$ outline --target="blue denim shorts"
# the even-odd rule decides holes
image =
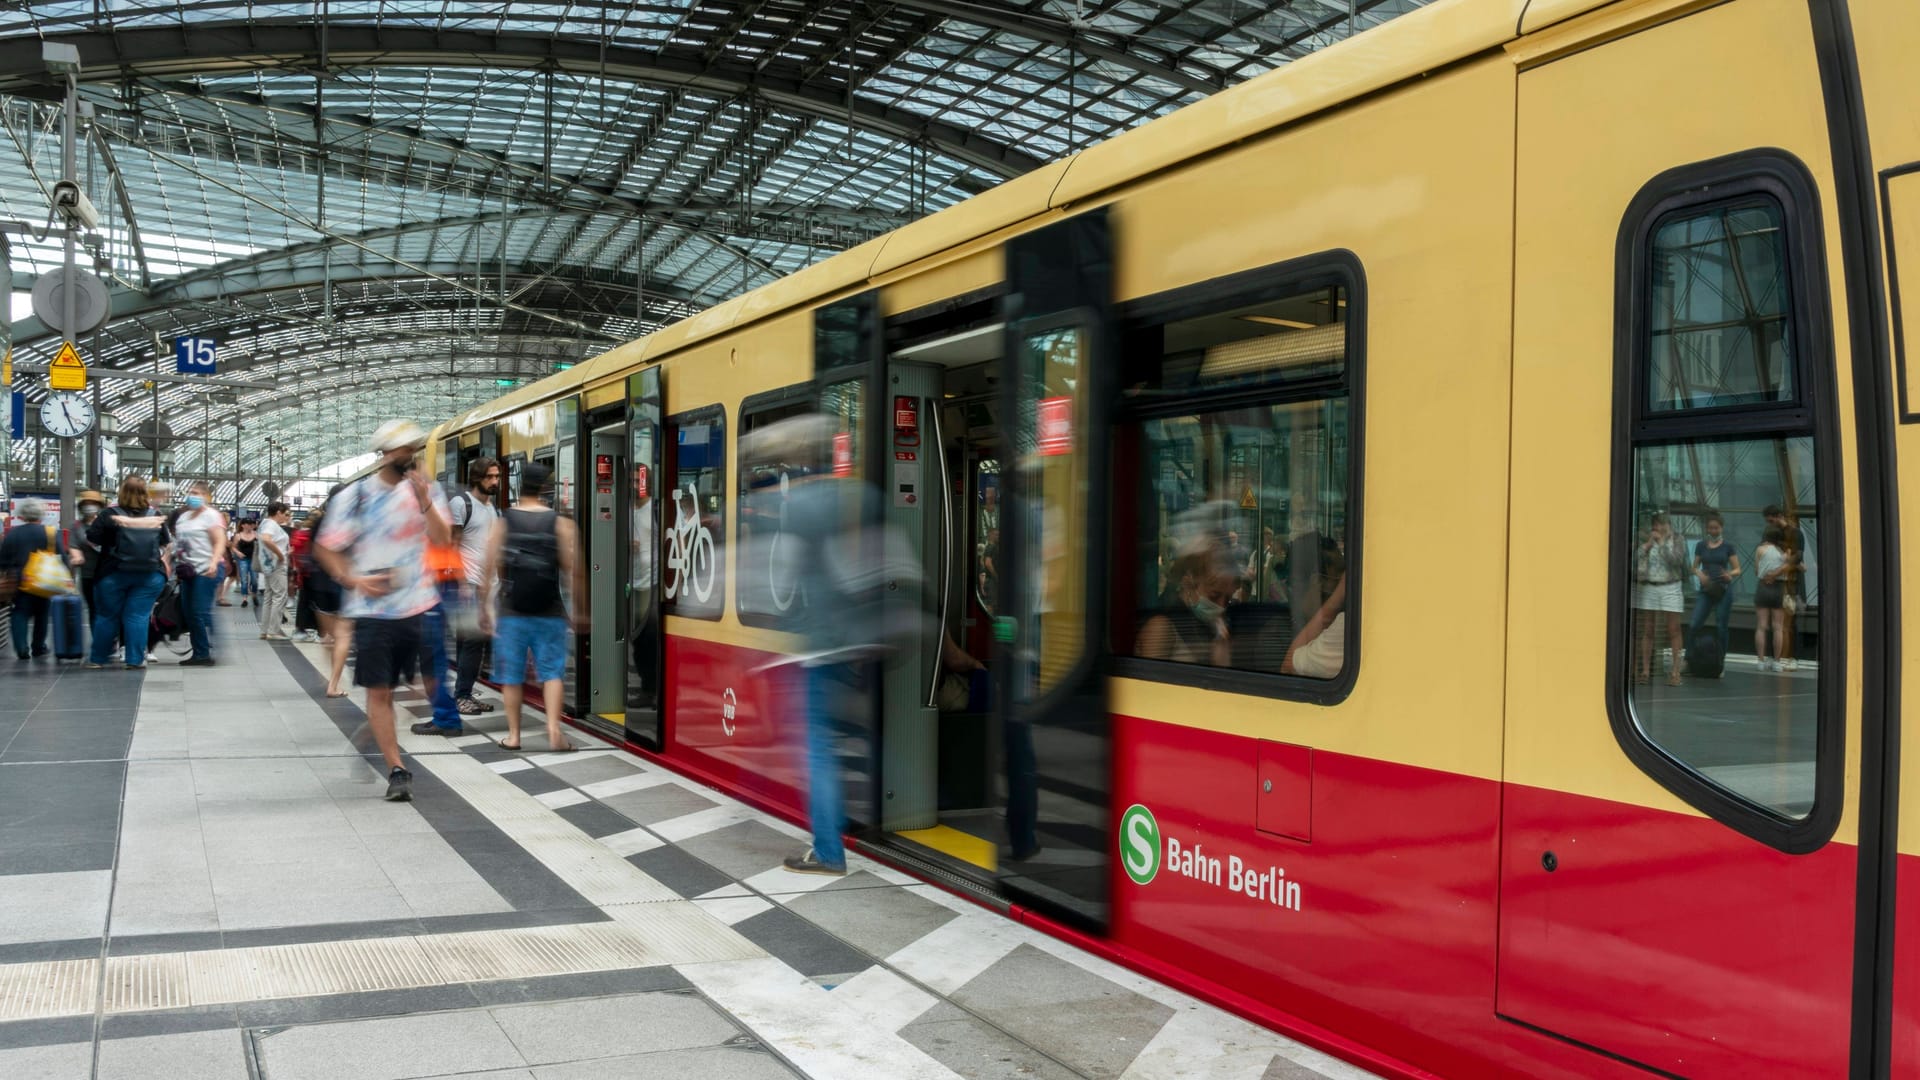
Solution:
[[[527,655],[532,652],[536,682],[564,679],[570,633],[568,619],[557,616],[502,615],[498,620],[493,643],[493,680],[503,685],[518,683],[524,679]]]

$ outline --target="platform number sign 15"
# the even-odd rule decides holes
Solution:
[[[1121,861],[1128,876],[1138,885],[1148,885],[1156,876],[1161,864],[1161,839],[1157,821],[1151,811],[1142,804],[1134,804],[1126,810],[1120,821],[1119,836]]]
[[[216,340],[208,337],[178,337],[174,341],[177,373],[193,375],[213,375],[217,373],[215,357]]]

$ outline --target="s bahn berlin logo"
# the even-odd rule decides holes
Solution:
[[[1224,864],[1220,858],[1206,853],[1200,843],[1184,844],[1172,835],[1163,836],[1153,813],[1142,804],[1134,804],[1125,811],[1119,825],[1119,852],[1124,871],[1135,884],[1145,886],[1153,882],[1164,866],[1167,872],[1293,911],[1301,911],[1301,888],[1297,881],[1287,880],[1284,869],[1273,865],[1261,871],[1245,862],[1240,856],[1229,854]]]

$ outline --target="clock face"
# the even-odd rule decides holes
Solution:
[[[43,427],[50,433],[60,437],[76,437],[86,432],[93,426],[95,419],[93,407],[87,399],[74,392],[57,392],[50,395],[40,406],[40,417]]]

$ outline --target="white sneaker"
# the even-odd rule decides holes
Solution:
[[[1788,658],[1781,662],[1784,670],[1793,671],[1798,670],[1800,665],[1797,658]]]

